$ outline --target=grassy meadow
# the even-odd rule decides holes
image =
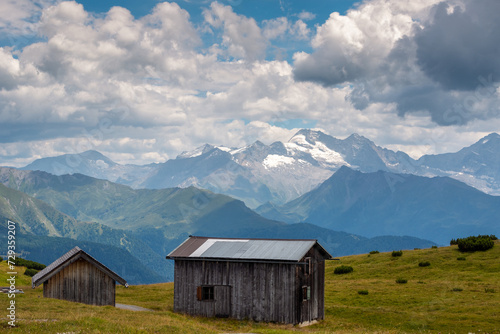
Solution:
[[[43,298],[42,287],[31,289],[31,279],[23,274],[25,268],[18,268],[17,286],[26,292],[15,297],[17,324],[15,328],[9,328],[7,316],[8,294],[0,294],[0,332],[25,333],[284,333],[292,332],[305,333],[500,333],[500,241],[495,241],[495,247],[485,252],[461,253],[456,246],[406,251],[399,257],[394,257],[389,253],[368,254],[343,257],[338,261],[328,261],[326,272],[325,320],[308,327],[240,321],[228,319],[202,318],[173,313],[173,283],[125,287],[117,286],[117,303],[140,306],[154,311],[148,312],[136,312],[110,307],[100,307]],[[0,286],[7,286],[7,265],[4,260],[0,265]],[[354,272],[338,275],[333,270],[340,265],[352,266]],[[418,266],[422,262],[430,262],[428,266]]]

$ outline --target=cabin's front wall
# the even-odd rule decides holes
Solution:
[[[44,297],[60,299],[94,305],[115,305],[115,280],[91,264],[83,259],[79,259],[63,269],[47,280],[43,286],[43,293]]]
[[[298,312],[298,318],[300,323],[309,322],[316,320],[324,319],[324,294],[325,286],[324,282],[325,278],[325,262],[323,257],[316,247],[310,249],[301,261],[303,263],[311,263],[309,264],[297,265],[296,270],[297,281],[296,289],[299,291],[298,296],[297,305],[299,305]]]
[[[295,324],[301,322],[298,306],[300,291],[297,291],[296,271],[297,263],[266,263],[215,261],[191,260],[175,260],[174,309],[177,312],[210,317],[217,316],[268,322],[291,323]],[[213,287],[214,295],[212,300],[200,300],[199,287],[209,288]]]

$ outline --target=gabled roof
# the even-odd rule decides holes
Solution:
[[[126,281],[111,270],[84,251],[77,246],[76,246],[58,259],[42,270],[40,271],[32,277],[32,288],[35,288],[43,283],[63,269],[71,264],[81,258],[84,259],[112,278],[119,283],[127,287],[129,286]]]
[[[299,240],[291,239],[247,239],[225,238],[215,238],[191,236],[167,256],[167,259],[225,259],[235,261],[285,261],[296,262],[301,260],[312,247],[317,247],[326,259],[331,259],[332,257],[317,241],[312,239],[303,239]]]

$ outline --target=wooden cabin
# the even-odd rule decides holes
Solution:
[[[43,296],[49,298],[53,298],[99,306],[108,305],[115,306],[115,281],[127,287],[127,282],[122,278],[78,247],[75,247],[32,277],[32,289],[43,284]]]
[[[297,324],[310,322],[324,318],[325,260],[333,258],[316,240],[250,239],[211,238],[191,236],[168,255],[167,259],[175,259],[174,288],[174,312],[211,317],[229,317],[237,319],[251,319],[258,321]]]

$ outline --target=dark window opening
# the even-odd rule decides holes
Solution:
[[[199,286],[197,290],[197,299],[201,301],[213,301],[214,299],[214,286]]]
[[[309,286],[304,286],[302,287],[302,291],[303,301],[305,301],[310,300],[311,296],[311,287]]]

